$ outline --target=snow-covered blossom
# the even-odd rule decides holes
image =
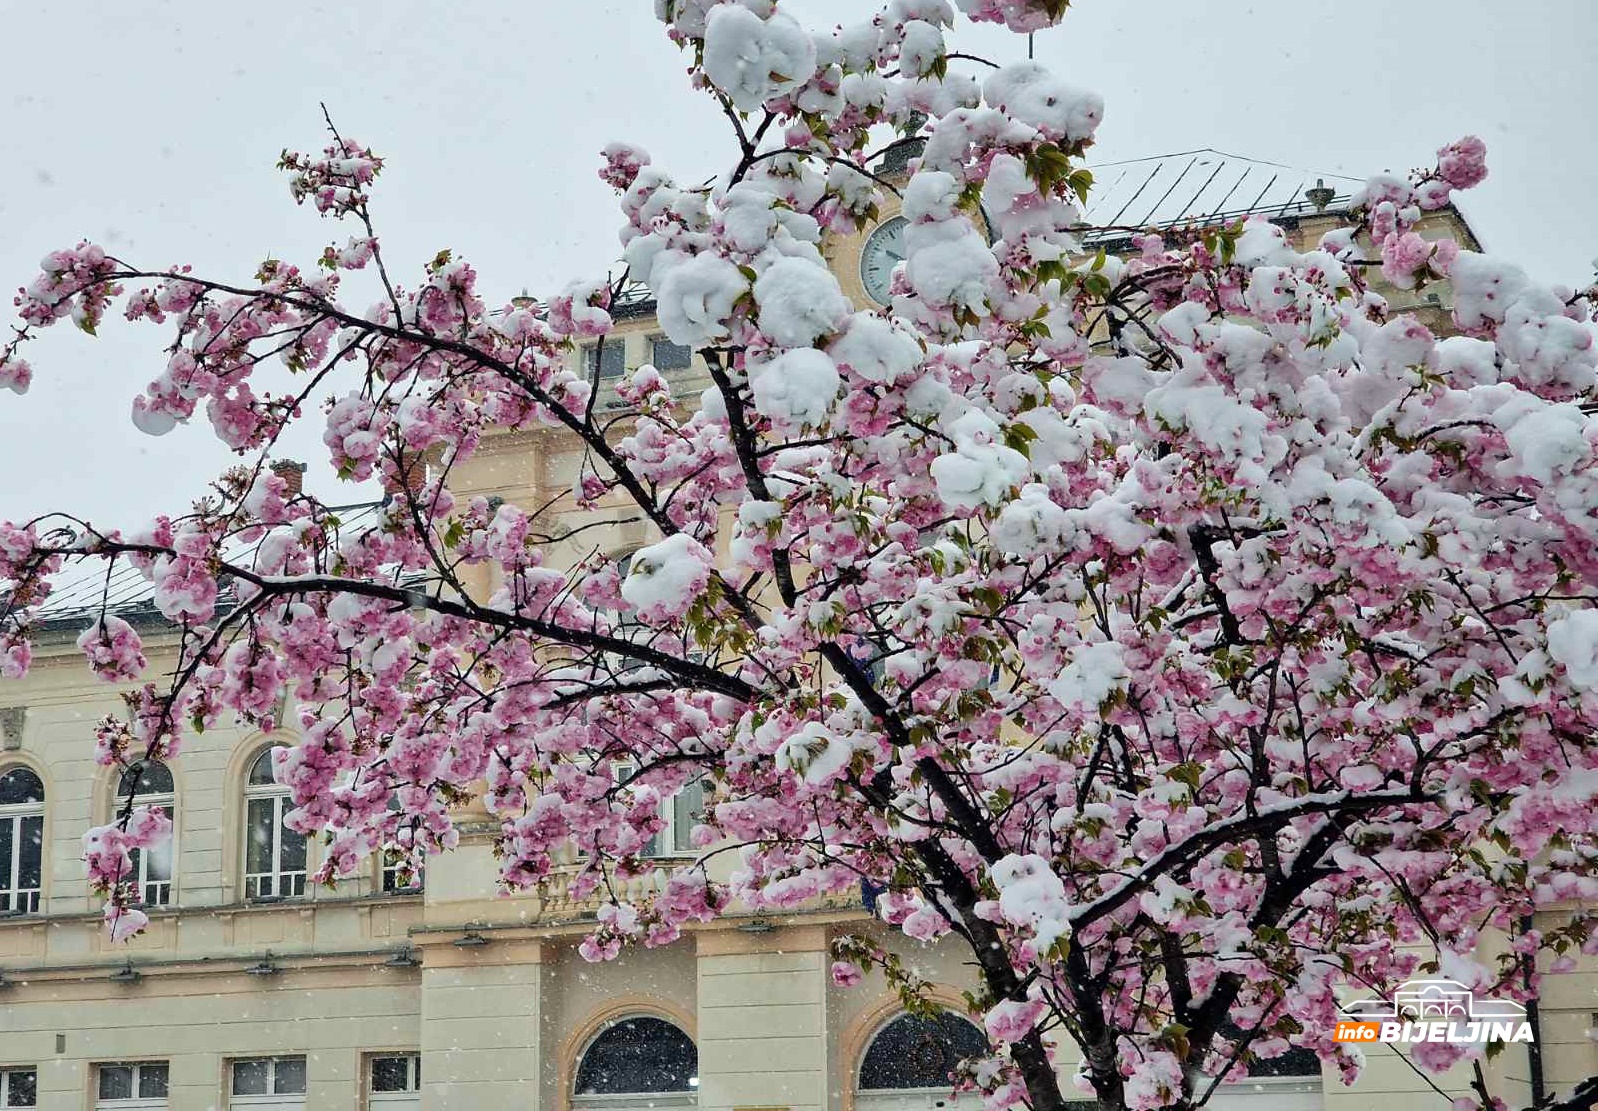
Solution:
[[[681,617],[697,599],[709,580],[713,567],[713,558],[703,545],[685,533],[679,533],[634,552],[628,574],[621,584],[621,595],[646,621],[661,622]]]
[[[730,98],[735,106],[745,111],[757,111],[769,100],[807,82],[815,71],[816,49],[813,40],[793,18],[782,12],[774,12],[764,19],[740,4],[723,4],[710,10],[704,30],[704,71],[707,77]]]
[[[851,309],[832,273],[817,263],[802,258],[783,258],[772,263],[754,284],[754,296],[759,308],[759,327],[773,342],[786,347],[804,347],[838,330]]]
[[[1017,854],[1011,853],[991,866],[988,873],[999,892],[998,907],[1006,922],[1030,929],[1038,952],[1047,952],[1060,938],[1067,938],[1071,935],[1070,909],[1063,882],[1046,859],[1036,854]]]
[[[825,352],[809,348],[801,348],[786,352],[752,371],[750,382],[756,411],[782,426],[816,426],[824,424],[836,398],[840,383],[837,367]]]
[[[1077,143],[1091,139],[1103,118],[1104,101],[1097,93],[1075,87],[1053,76],[1047,68],[1038,63],[1028,61],[1011,63],[991,74],[984,87],[984,98],[1012,118],[1035,128],[1048,139]]]

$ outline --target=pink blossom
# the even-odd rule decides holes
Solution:
[[[1003,1000],[989,1010],[984,1018],[984,1025],[990,1041],[997,1045],[1006,1045],[1022,1040],[1039,1022],[1048,1010],[1046,1003],[1039,999]]]
[[[78,637],[77,646],[87,655],[91,669],[98,677],[109,682],[137,679],[147,665],[142,650],[142,641],[130,624],[118,617],[106,615],[101,617]]]
[[[148,915],[136,908],[109,902],[104,907],[104,915],[109,939],[112,944],[119,944],[128,940],[142,932],[149,924]]]
[[[1477,185],[1487,177],[1485,142],[1475,136],[1467,136],[1438,150],[1438,172],[1454,189],[1468,189]]]

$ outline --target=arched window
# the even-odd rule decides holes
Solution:
[[[45,800],[43,781],[29,768],[18,764],[0,773],[0,915],[38,913],[42,888]]]
[[[945,1011],[933,1018],[902,1013],[887,1023],[873,1037],[861,1061],[858,1079],[859,1107],[873,1109],[929,1108],[952,1105],[953,1073],[962,1060],[989,1053],[985,1034],[970,1021]]]
[[[119,813],[132,793],[135,806],[161,807],[173,822],[173,835],[163,844],[152,847],[148,850],[134,849],[130,851],[133,862],[133,871],[129,879],[142,902],[148,906],[163,906],[171,904],[172,898],[177,826],[174,782],[170,771],[163,763],[151,761],[129,767],[120,779],[113,802],[113,815]]]
[[[307,868],[306,837],[284,826],[284,817],[293,808],[289,790],[274,781],[270,747],[262,750],[250,767],[245,788],[245,898],[253,900],[271,900],[300,896],[305,892]]]
[[[639,1015],[613,1022],[591,1039],[580,1058],[574,1088],[577,1105],[624,1109],[634,1106],[633,1102],[613,1097],[637,1096],[636,1106],[653,1108],[692,1105],[698,1082],[697,1050],[691,1038],[675,1024],[655,1016]]]

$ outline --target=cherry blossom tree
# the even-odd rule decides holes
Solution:
[[[108,611],[78,641],[97,676],[132,686],[125,715],[97,728],[101,764],[169,760],[223,719],[269,728],[286,696],[299,742],[273,753],[300,831],[326,834],[328,881],[386,849],[420,862],[456,844],[455,807],[477,796],[497,821],[502,886],[530,889],[575,858],[578,892],[605,902],[584,956],[664,944],[722,913],[777,913],[868,886],[877,916],[913,939],[964,942],[982,983],[969,1002],[995,1049],[960,1076],[994,1108],[1063,1106],[1054,1046],[1074,1042],[1083,1062],[1077,1085],[1108,1108],[1197,1107],[1255,1061],[1306,1046],[1351,1080],[1362,1057],[1333,1039],[1340,989],[1379,993],[1422,971],[1525,1000],[1544,966],[1590,952],[1598,762],[1598,426],[1590,294],[1537,284],[1511,263],[1422,238],[1419,221],[1487,174],[1480,140],[1451,142],[1428,171],[1372,179],[1339,228],[1302,252],[1266,221],[1132,235],[1131,258],[1084,254],[1079,213],[1102,100],[1028,61],[995,67],[947,45],[958,12],[1028,33],[1060,20],[1065,0],[894,0],[861,24],[813,35],[771,0],[656,0],[656,14],[726,118],[735,144],[724,172],[707,186],[681,185],[633,145],[607,148],[601,176],[620,193],[627,280],[647,284],[668,338],[703,355],[713,387],[685,398],[648,365],[620,381],[624,414],[599,406],[599,360],[577,370],[573,346],[606,337],[622,280],[581,280],[543,301],[490,304],[471,265],[443,251],[408,283],[379,244],[372,197],[383,159],[337,131],[321,152],[282,156],[294,197],[354,231],[306,267],[268,259],[250,281],[142,268],[87,242],[52,254],[16,300],[22,322],[0,356],[0,384],[26,392],[25,341],[64,319],[93,335],[114,313],[166,329],[167,365],[133,402],[133,421],[155,436],[203,416],[245,461],[196,506],[127,536],[62,513],[0,528],[0,672],[25,673],[36,619],[69,564],[132,564],[177,638],[170,671],[151,678],[138,631]],[[586,452],[574,488],[543,506],[456,497],[451,476],[499,430],[558,429]],[[857,234],[901,186],[907,256],[882,312],[851,305],[820,252],[823,236]],[[338,474],[387,495],[377,513],[349,523],[266,466],[284,428],[317,418]],[[165,816],[130,801],[113,823],[87,835],[86,857],[116,937],[141,929],[127,853],[167,834]],[[662,802],[702,783],[696,859],[631,901],[615,881],[644,873]],[[837,942],[833,978],[846,986],[876,966],[917,1006],[922,984],[868,931]],[[1442,339],[1372,290],[1377,273],[1391,287],[1450,282],[1457,333]],[[623,567],[568,512],[624,506],[656,536]],[[1437,1043],[1415,1047],[1417,1065],[1441,1071],[1478,1051]],[[908,180],[885,176],[878,155],[915,141]],[[1478,1061],[1475,1106],[1493,1104]],[[262,384],[280,362],[292,390]]]

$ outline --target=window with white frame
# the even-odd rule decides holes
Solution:
[[[664,824],[660,831],[650,837],[642,855],[653,857],[688,855],[692,853],[691,834],[694,825],[698,823],[704,807],[705,785],[702,777],[689,781],[675,796],[662,800],[661,809]],[[637,772],[637,764],[631,761],[620,761],[612,764],[612,774],[617,784],[626,784]]]
[[[382,854],[381,891],[391,894],[415,894],[423,891],[424,879],[423,869],[412,866],[411,858],[406,854],[386,849]],[[399,811],[401,806],[397,798],[391,795],[388,804],[389,811]]]
[[[304,1108],[306,1088],[306,1059],[302,1056],[244,1058],[231,1062],[229,1110],[251,1108],[298,1109]]]
[[[44,835],[45,793],[42,779],[28,767],[16,765],[0,773],[0,916],[38,913],[42,887]]]
[[[288,789],[277,784],[273,777],[271,758],[272,748],[267,748],[260,753],[250,767],[245,792],[245,898],[252,900],[269,900],[302,896],[305,891],[307,872],[307,845],[305,836],[286,827],[283,820],[293,806]]]
[[[133,1111],[137,1109],[163,1109],[168,1108],[169,1067],[167,1062],[139,1062],[135,1063],[109,1063],[96,1065],[96,1111]]]
[[[421,1057],[415,1054],[400,1055],[378,1055],[370,1058],[368,1074],[368,1106],[391,1111],[398,1109],[419,1109],[421,1105]]]
[[[151,761],[129,767],[120,779],[114,802],[114,813],[120,813],[131,792],[135,806],[161,807],[173,823],[173,835],[162,844],[143,849],[129,850],[133,863],[133,872],[129,879],[145,906],[164,906],[172,903],[177,827],[174,782],[170,770],[162,763]]]
[[[662,335],[651,338],[651,364],[662,373],[687,370],[691,367],[693,350],[690,346],[675,344]]]
[[[683,786],[679,792],[664,804],[667,824],[655,840],[657,847],[655,855],[686,855],[692,853],[691,834],[694,826],[699,823],[704,806],[705,785],[703,778],[695,778]]]
[[[8,1108],[37,1107],[37,1072],[33,1067],[15,1068],[0,1068],[0,1107]]]

